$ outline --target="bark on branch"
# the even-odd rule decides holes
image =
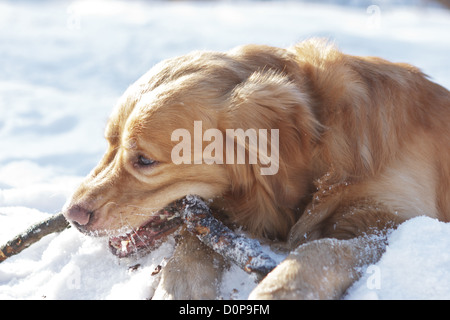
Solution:
[[[63,215],[60,213],[53,216],[46,220],[36,224],[27,229],[27,230],[13,239],[9,241],[4,245],[0,247],[0,263],[7,259],[7,258],[11,256],[19,253],[23,250],[39,240],[43,237],[52,233],[59,232],[67,228],[69,224]]]
[[[196,196],[188,196],[176,202],[175,206],[179,208],[180,213],[187,227],[187,230],[198,237],[202,242],[215,251],[223,256],[227,261],[232,261],[248,273],[255,273],[260,276],[264,276],[276,267],[277,263],[263,251],[259,241],[243,236],[238,235],[213,216],[209,208],[203,200]]]

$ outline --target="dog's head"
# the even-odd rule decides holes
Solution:
[[[83,232],[116,235],[123,232],[134,231],[151,222],[158,228],[162,228],[160,221],[155,221],[164,206],[189,194],[195,194],[207,199],[219,197],[225,199],[231,216],[250,231],[260,235],[284,237],[295,218],[295,210],[307,188],[311,144],[317,132],[316,122],[310,109],[305,81],[294,55],[286,50],[262,46],[244,46],[227,53],[197,52],[158,64],[128,89],[120,100],[107,125],[105,134],[109,147],[99,164],[84,181],[66,205],[64,212],[67,219]],[[240,147],[246,153],[244,158],[239,159]],[[244,137],[238,135],[230,137],[231,133],[244,133]]]

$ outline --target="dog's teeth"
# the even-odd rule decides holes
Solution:
[[[167,219],[167,215],[159,215],[161,220],[163,220]]]
[[[171,220],[175,218],[179,217],[179,215],[175,214],[166,218],[168,219],[166,220]]]
[[[128,240],[122,240],[121,243],[121,250],[125,252],[126,250],[127,252],[127,248],[130,241]]]

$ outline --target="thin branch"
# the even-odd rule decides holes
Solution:
[[[60,232],[67,228],[69,224],[65,218],[62,213],[58,213],[47,219],[30,227],[24,232],[13,239],[9,241],[4,245],[0,247],[0,263],[7,259],[9,257],[17,254],[34,243],[38,241],[43,237],[52,233]]]

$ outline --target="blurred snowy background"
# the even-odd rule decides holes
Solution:
[[[33,223],[59,211],[75,186],[98,162],[106,148],[103,132],[107,118],[115,102],[128,86],[160,60],[200,49],[213,50],[227,50],[241,44],[254,43],[286,47],[309,37],[327,37],[346,53],[357,55],[372,55],[398,62],[407,62],[418,66],[436,82],[450,89],[450,11],[438,2],[421,0],[377,1],[354,0],[304,1],[87,1],[0,1],[0,245]],[[103,240],[88,238],[70,228],[58,235],[48,236],[32,247],[0,264],[0,299],[62,299],[151,298],[159,276],[149,276],[154,268],[170,257],[173,244],[172,240],[152,254],[138,261],[119,261],[109,253]],[[427,218],[417,218],[406,223],[392,235],[388,249],[380,262],[349,291],[348,299],[428,299],[450,299],[450,225]],[[223,299],[244,299],[255,285],[253,278],[233,267],[219,284]],[[368,285],[374,275],[380,278],[379,286]],[[139,270],[132,271],[127,267],[141,263]]]

